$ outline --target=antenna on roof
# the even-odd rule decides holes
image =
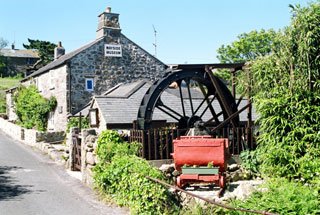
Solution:
[[[13,32],[14,36],[13,34],[14,38],[14,40],[12,44],[11,43],[11,48],[14,49],[15,49],[15,41],[16,43],[15,38],[15,32]]]
[[[154,34],[154,41],[153,45],[155,49],[155,53],[154,56],[157,57],[157,32],[154,26],[155,25],[151,25],[153,26]]]

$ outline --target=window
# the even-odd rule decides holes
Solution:
[[[93,91],[94,89],[94,85],[93,78],[87,78],[85,84],[86,82],[86,86],[85,86],[87,91]]]
[[[50,80],[50,89],[54,89],[55,88],[54,81],[55,81],[54,78],[54,71],[52,70],[50,70],[49,74],[50,78],[49,82]]]
[[[49,130],[53,130],[54,128],[54,113],[52,110],[50,113],[49,111],[48,122],[48,128]]]
[[[39,78],[35,79],[35,84],[39,92],[42,92],[42,86],[40,82],[40,78],[38,77]]]

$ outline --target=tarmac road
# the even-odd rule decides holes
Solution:
[[[70,176],[63,167],[57,165],[47,157],[40,152],[32,149],[28,146],[13,140],[7,136],[0,130],[0,215],[75,215],[124,214],[128,214],[128,210],[120,208],[108,206],[98,201],[94,193],[77,179]]]

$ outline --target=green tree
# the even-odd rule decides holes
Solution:
[[[255,59],[260,56],[264,56],[270,54],[272,51],[271,47],[277,34],[274,30],[266,30],[259,30],[261,31],[254,30],[248,33],[244,33],[239,35],[236,40],[229,45],[223,45],[217,50],[218,54],[217,58],[219,59],[221,63],[233,63],[246,62]]]
[[[268,175],[286,177],[290,179],[298,179],[302,181],[307,181],[311,183],[320,183],[318,178],[320,174],[320,127],[319,123],[320,119],[320,109],[319,105],[320,101],[320,61],[319,57],[320,49],[320,5],[318,1],[317,3],[311,3],[306,7],[301,7],[298,5],[292,8],[292,15],[291,24],[278,35],[276,39],[277,46],[273,48],[272,54],[256,59],[250,66],[250,70],[253,78],[252,83],[255,94],[254,97],[255,103],[260,116],[260,135],[258,139],[259,146],[258,147],[263,172]]]
[[[1,77],[4,73],[4,69],[6,65],[5,62],[4,58],[1,53],[1,49],[2,49],[8,45],[8,41],[0,37],[0,75]]]
[[[54,49],[57,45],[48,41],[37,40],[31,39],[28,38],[29,45],[25,44],[23,44],[23,47],[27,49],[33,49],[38,50],[40,59],[33,67],[34,67],[33,69],[39,68],[48,64],[49,63],[53,61],[54,57]]]
[[[271,29],[267,30],[262,29],[261,31],[254,30],[248,33],[243,33],[239,35],[235,41],[228,45],[222,45],[217,51],[218,55],[217,57],[221,63],[239,63],[252,61],[259,57],[266,56],[271,54],[273,48],[277,47],[276,39],[279,33]],[[237,91],[239,94],[243,94],[245,92],[246,84],[246,75],[240,71],[236,73]],[[231,73],[227,70],[218,70],[215,74],[224,79],[231,82]]]

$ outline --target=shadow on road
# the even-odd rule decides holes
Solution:
[[[14,179],[10,173],[23,169],[22,167],[12,166],[0,166],[0,201],[7,201],[15,199],[15,200],[19,198],[22,194],[27,194],[33,191],[30,188],[34,187],[31,185],[17,185],[18,181]]]

